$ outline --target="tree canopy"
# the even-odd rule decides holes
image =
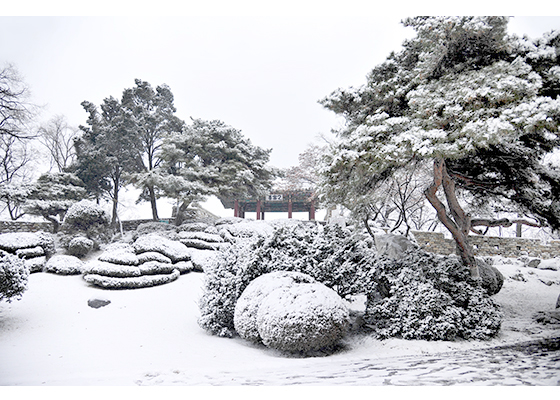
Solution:
[[[262,196],[270,187],[277,171],[267,165],[271,150],[266,150],[252,144],[250,140],[244,137],[240,131],[218,120],[208,121],[194,118],[191,124],[185,126],[182,132],[169,135],[164,141],[162,148],[162,155],[166,165],[157,178],[158,184],[168,197],[175,198],[187,204],[209,194],[225,198],[241,198],[249,196]]]
[[[411,163],[420,160],[433,160],[433,180],[424,193],[436,210],[439,219],[453,235],[464,263],[470,267],[473,277],[478,277],[478,269],[467,236],[475,227],[499,223],[490,219],[474,218],[458,200],[457,189],[469,194],[467,206],[494,198],[507,210],[521,212],[555,229],[560,229],[560,171],[557,166],[545,164],[545,157],[560,146],[558,127],[560,119],[560,33],[552,32],[535,41],[507,35],[507,17],[415,17],[402,22],[416,31],[416,36],[404,42],[401,52],[390,54],[385,62],[375,67],[368,75],[366,84],[358,88],[340,89],[321,101],[324,106],[346,118],[346,126],[338,132],[338,141],[327,156],[324,170],[323,195],[331,201],[358,210],[388,179]],[[437,197],[439,188],[443,188],[446,205]]]

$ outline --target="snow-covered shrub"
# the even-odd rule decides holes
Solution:
[[[47,260],[45,256],[40,256],[42,257],[37,257],[26,259],[24,259],[24,262],[27,268],[29,269],[30,273],[38,272],[42,272],[46,263]]]
[[[379,338],[400,337],[405,339],[452,340],[456,338],[471,339],[485,339],[495,336],[500,329],[502,317],[498,305],[494,303],[480,283],[471,280],[469,270],[455,257],[445,257],[432,254],[419,250],[406,251],[404,258],[396,260],[381,258],[371,272],[369,281],[374,283],[377,289],[378,296],[368,296],[366,311],[364,318],[365,324],[374,331]]]
[[[127,277],[121,278],[90,274],[84,275],[84,280],[94,285],[109,289],[136,289],[157,286],[171,282],[177,279],[180,275],[179,271],[175,269],[170,274],[150,275],[146,275],[135,277]]]
[[[144,252],[146,253],[142,253],[137,256],[138,262],[140,264],[150,261],[157,261],[163,263],[171,263],[171,259],[158,252]]]
[[[12,233],[8,233],[0,234],[0,250],[4,250],[10,253],[15,253],[19,250],[40,247],[44,250],[44,254],[48,256],[55,253],[55,244],[53,236],[51,234],[44,232],[14,232]]]
[[[24,292],[27,288],[27,284],[29,273],[29,269],[25,264],[23,260],[16,256],[0,250],[0,301],[5,300],[10,303],[14,298],[19,300]]]
[[[103,261],[97,260],[93,260],[86,263],[83,269],[83,274],[93,274],[111,277],[133,277],[140,276],[141,272],[139,268],[134,266],[126,265],[119,265]]]
[[[101,254],[98,258],[98,260],[109,263],[121,265],[129,265],[134,266],[139,264],[139,260],[135,253],[128,252],[127,250],[122,249],[120,250],[107,250]]]
[[[234,323],[234,315],[236,302],[250,282],[261,275],[276,271],[292,271],[304,273],[331,288],[342,297],[363,293],[367,288],[367,271],[373,266],[374,254],[372,241],[360,235],[354,235],[348,230],[338,226],[324,227],[314,224],[301,223],[278,227],[268,236],[255,236],[253,240],[248,239],[237,242],[221,251],[214,264],[206,269],[206,277],[203,295],[200,304],[201,315],[199,322],[201,327],[216,335],[231,336],[235,334]],[[239,223],[234,226],[244,225]]]
[[[70,207],[65,215],[63,222],[63,228],[69,230],[87,231],[93,227],[108,227],[110,223],[110,216],[104,208],[94,202],[87,200],[83,200],[74,204]]]
[[[263,275],[253,280],[242,293],[236,303],[234,317],[234,328],[241,338],[257,343],[262,342],[257,326],[257,316],[259,308],[264,299],[273,291],[280,288],[292,286],[297,283],[312,283],[317,282],[311,277],[302,273],[287,271],[278,271]]]
[[[68,254],[80,258],[84,257],[94,248],[94,242],[90,239],[86,237],[82,236],[77,236],[72,239],[68,244],[67,249]]]
[[[139,225],[133,235],[134,240],[141,236],[152,233],[157,233],[165,237],[169,238],[174,239],[176,232],[176,226],[168,223],[152,221],[153,222],[146,222]]]
[[[60,255],[55,255],[48,260],[45,265],[43,271],[57,274],[62,275],[70,275],[81,274],[83,270],[84,264],[80,259],[74,256],[68,255],[62,255],[58,254]]]
[[[139,254],[146,252],[158,252],[171,259],[173,263],[190,260],[190,251],[185,245],[177,241],[166,238],[156,233],[152,233],[139,237],[133,244],[136,253]]]
[[[96,249],[103,243],[108,243],[111,239],[112,233],[110,229],[110,217],[107,211],[99,205],[89,200],[83,200],[74,204],[70,207],[65,215],[62,225],[62,233],[60,236],[60,242],[64,248],[68,249],[70,243],[76,236],[84,236],[93,241],[93,248]]]
[[[263,299],[257,314],[257,328],[263,342],[267,347],[282,351],[303,353],[303,354],[320,350],[330,350],[344,336],[349,325],[349,311],[342,298],[331,289],[320,283],[302,283],[274,290]]]

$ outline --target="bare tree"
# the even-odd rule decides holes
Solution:
[[[29,96],[29,90],[13,65],[9,64],[0,69],[0,136],[4,137],[8,136],[21,139],[30,138],[33,136],[27,125],[33,116],[35,110],[35,106],[28,102]]]
[[[56,167],[59,172],[64,172],[70,165],[75,158],[74,140],[80,132],[79,128],[69,126],[64,115],[57,115],[39,128],[38,132],[39,136],[39,140],[44,147],[46,147],[50,155],[50,170]]]

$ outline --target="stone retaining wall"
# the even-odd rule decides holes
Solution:
[[[19,232],[37,232],[39,231],[52,232],[52,224],[49,222],[41,222],[19,221],[0,221],[0,233]],[[123,229],[125,231],[131,231],[136,230],[139,225],[143,223],[150,222],[154,221],[151,219],[141,219],[137,220],[132,220],[122,221]],[[172,220],[169,219],[165,220],[160,221],[169,223]]]
[[[478,236],[470,235],[469,240],[474,247],[475,255],[482,256],[489,256],[500,255],[506,257],[517,257],[524,255],[546,259],[552,258],[560,256],[560,241],[554,240],[547,244],[538,239],[488,236]],[[446,239],[442,233],[434,232],[422,232],[414,231],[412,233],[419,245],[427,251],[439,254],[447,255],[455,253],[455,243],[453,239]]]
[[[0,233],[19,232],[37,232],[39,231],[52,232],[52,224],[49,222],[39,222],[17,221],[0,221]]]

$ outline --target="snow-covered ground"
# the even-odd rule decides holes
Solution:
[[[200,273],[188,273],[172,283],[150,288],[130,290],[105,290],[88,285],[80,275],[64,276],[47,273],[30,274],[27,290],[20,301],[0,303],[0,385],[46,386],[179,385],[383,385],[388,369],[413,365],[410,358],[455,351],[467,351],[560,335],[558,326],[537,324],[532,318],[537,311],[553,311],[560,291],[560,271],[524,267],[519,261],[496,258],[496,265],[506,278],[503,289],[495,297],[505,313],[502,333],[491,341],[429,342],[393,339],[380,341],[361,336],[349,337],[345,350],[327,357],[303,358],[289,358],[263,347],[252,345],[240,339],[227,339],[209,335],[198,326],[198,300],[201,294],[204,275]],[[424,384],[414,378],[424,370],[409,368],[407,374],[391,372],[393,382],[399,384]],[[462,376],[456,383],[465,384],[469,382],[468,367],[467,371],[451,368],[439,370],[447,382]],[[560,360],[552,359],[558,366],[558,375],[550,377],[550,373],[528,380],[533,385],[558,385],[560,380]],[[109,305],[96,309],[88,306],[88,300],[95,298],[111,300]],[[523,384],[513,379],[505,379],[492,384]],[[478,353],[478,363],[485,361],[484,353]],[[378,365],[378,375],[374,374],[372,365]]]

